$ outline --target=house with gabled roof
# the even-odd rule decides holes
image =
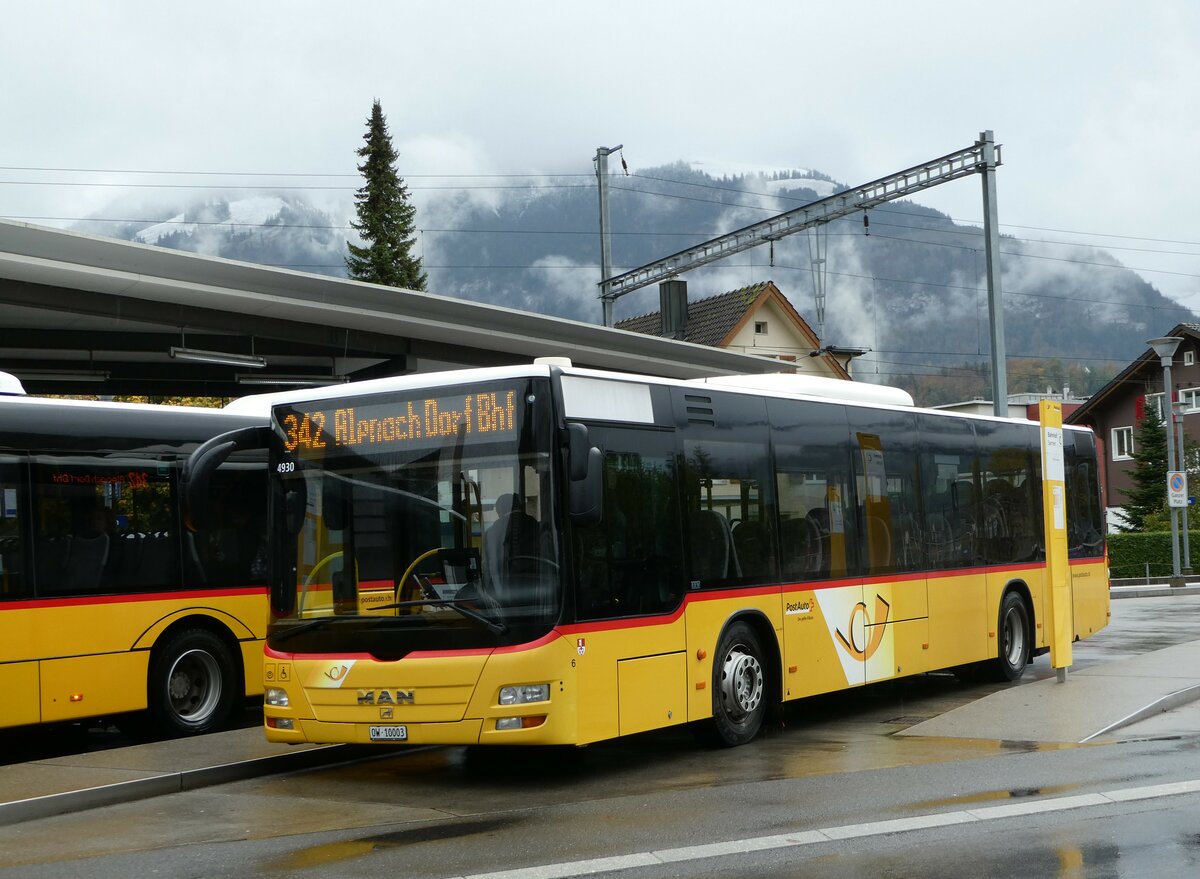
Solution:
[[[1090,426],[1095,431],[1101,460],[1101,477],[1104,506],[1108,512],[1110,524],[1119,520],[1124,497],[1122,490],[1132,487],[1131,472],[1134,466],[1134,440],[1137,425],[1148,405],[1153,405],[1165,422],[1168,409],[1164,408],[1163,371],[1160,359],[1153,349],[1149,348],[1064,419],[1066,423]],[[1200,439],[1200,324],[1184,323],[1175,326],[1167,335],[1182,338],[1171,364],[1172,399],[1180,404],[1185,439]],[[1200,486],[1190,486],[1193,495],[1200,491]]]
[[[692,301],[687,301],[685,281],[668,281],[660,285],[661,310],[617,321],[614,328],[645,334],[680,339],[694,343],[781,359],[800,373],[849,380],[851,375],[836,354],[823,345],[817,334],[772,281],[768,280],[718,295]]]

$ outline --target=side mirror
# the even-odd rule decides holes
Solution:
[[[181,485],[184,502],[184,522],[189,531],[195,532],[211,526],[211,513],[209,499],[209,488],[212,475],[223,462],[235,451],[266,448],[270,437],[270,429],[264,426],[241,428],[213,437],[196,448],[185,462],[181,474]]]
[[[568,425],[568,515],[573,523],[581,525],[593,525],[601,522],[603,503],[603,453],[590,443],[587,427],[581,424],[573,423]]]
[[[587,475],[588,461],[588,453],[590,449],[588,430],[584,424],[572,423],[567,426],[569,440],[568,451],[568,463],[569,479],[573,482],[585,479]]]

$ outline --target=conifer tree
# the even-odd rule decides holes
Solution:
[[[1166,510],[1167,440],[1164,424],[1155,405],[1147,405],[1135,430],[1132,456],[1135,463],[1130,475],[1133,485],[1128,489],[1120,489],[1127,499],[1124,505],[1126,523],[1121,529],[1125,531],[1145,531],[1148,518]]]
[[[356,193],[356,221],[350,223],[363,242],[362,246],[347,242],[349,253],[345,260],[349,277],[356,280],[416,290],[425,290],[426,275],[422,270],[420,257],[414,256],[415,208],[409,201],[408,190],[395,165],[397,157],[379,101],[375,100],[363,144],[356,152],[363,160],[358,169],[366,182]]]

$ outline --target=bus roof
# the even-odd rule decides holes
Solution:
[[[1,396],[0,401],[0,449],[45,450],[65,449],[100,452],[138,449],[179,450],[231,429],[266,423],[267,418],[241,416],[213,408],[124,403],[23,396]]]
[[[552,367],[561,368],[564,374],[611,381],[683,387],[702,385],[760,396],[800,398],[855,405],[908,409],[950,418],[1025,423],[1033,423],[1029,419],[990,415],[955,413],[915,406],[912,396],[902,389],[890,386],[784,372],[753,375],[727,375],[695,379],[681,379],[574,367],[564,358],[538,358],[533,363],[411,374],[243,397],[229,403],[223,411],[262,417],[276,405],[314,402],[384,393],[436,388],[523,377],[548,377]]]

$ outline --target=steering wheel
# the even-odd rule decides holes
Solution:
[[[394,602],[398,603],[403,600],[416,600],[415,596],[410,599],[403,598],[407,587],[408,594],[412,596],[412,589],[408,585],[410,576],[421,597],[430,598],[436,598],[437,594],[430,584],[422,583],[416,572],[417,567],[424,561],[440,552],[442,548],[436,547],[421,554],[408,566],[403,575],[397,582],[394,592]],[[427,593],[433,592],[432,597]]]
[[[336,560],[342,558],[344,554],[341,549],[321,559],[313,568],[305,579],[303,584],[306,589],[311,586],[316,578],[317,573],[324,567],[331,564]]]

